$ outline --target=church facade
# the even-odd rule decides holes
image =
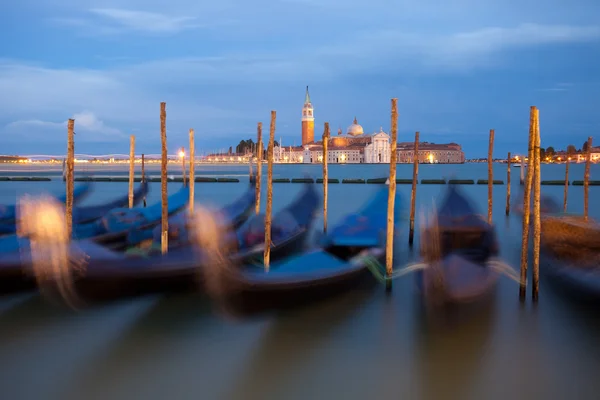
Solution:
[[[363,128],[355,118],[344,134],[340,128],[336,135],[332,135],[328,141],[328,163],[335,164],[351,164],[366,163],[373,164],[390,162],[390,135],[380,128],[379,132],[365,134]],[[323,163],[323,140],[314,141],[314,111],[307,86],[302,110],[301,127],[302,146],[278,146],[274,148],[274,163]],[[429,162],[442,163],[464,163],[464,154],[460,146],[454,143],[448,144],[433,144],[420,142],[419,161],[425,163]],[[397,151],[398,163],[405,163],[412,162],[414,155],[412,144],[399,143]]]

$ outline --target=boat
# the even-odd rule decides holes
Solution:
[[[541,194],[540,197],[540,214],[558,214],[563,212],[563,208],[552,196]],[[521,216],[523,215],[524,197],[524,190],[521,188],[519,192],[515,197],[511,205],[511,209],[516,215]],[[530,197],[530,218],[533,218],[533,190]]]
[[[450,185],[437,211],[437,218],[423,232],[421,240],[421,254],[426,264],[425,268],[417,271],[417,286],[424,304],[443,307],[478,302],[490,296],[494,290],[499,276],[498,272],[489,266],[488,262],[500,252],[494,227],[478,214],[473,204],[459,189],[457,185]]]
[[[219,263],[206,279],[207,291],[219,307],[227,313],[242,316],[249,316],[301,306],[347,291],[369,286],[376,282],[370,267],[374,261],[383,262],[385,258],[385,244],[387,221],[388,188],[381,188],[364,207],[347,217],[327,234],[308,252],[292,255],[271,264],[267,273],[262,265],[239,267]],[[400,206],[396,206],[395,221],[399,220]]]
[[[591,219],[586,222],[582,216],[563,214],[565,215],[546,215],[541,218],[540,257],[540,271],[547,278],[553,286],[575,300],[597,303],[600,299],[600,223]]]
[[[86,224],[98,220],[115,208],[119,208],[126,207],[129,202],[129,195],[127,194],[123,196],[107,203],[96,205],[75,207],[73,210],[73,224]],[[148,181],[144,179],[139,186],[133,193],[133,204],[134,206],[140,203],[146,196],[149,190],[149,186]]]
[[[90,239],[102,245],[116,249],[121,249],[141,243],[134,240],[138,237],[129,235],[136,230],[149,230],[151,238],[152,229],[161,222],[162,208],[162,202],[158,202],[146,208],[140,206],[131,208],[116,208],[109,211],[100,219],[86,224],[73,225],[73,239],[77,240]],[[29,239],[14,234],[0,237],[0,255],[29,248]],[[169,196],[168,207],[168,214],[172,215],[180,211],[189,203],[189,188],[183,187],[179,191]]]
[[[213,254],[198,248],[187,241],[169,247],[169,251],[164,255],[154,247],[150,247],[147,252],[117,252],[90,240],[82,240],[72,242],[69,252],[69,262],[74,265],[73,284],[77,295],[88,301],[109,300],[152,293],[188,291],[203,288],[200,269],[209,269]],[[271,252],[272,259],[278,259],[293,251],[298,251],[303,248],[307,233],[313,221],[315,211],[318,206],[318,196],[310,184],[298,198],[273,218],[274,232],[288,233],[281,237],[274,237]],[[5,256],[0,262],[0,295],[35,289],[36,281],[30,253],[26,253],[21,256],[12,252],[9,258]],[[232,263],[243,265],[250,263],[264,250],[264,246],[247,246],[240,243],[239,247],[223,249]],[[290,223],[289,216],[299,219],[295,223],[298,229],[290,232],[285,229]],[[231,216],[230,227],[237,222],[238,216]],[[193,215],[202,217],[202,212],[198,209]],[[203,216],[217,215],[216,211],[211,211]],[[231,228],[225,229],[221,230],[226,233],[231,232]],[[244,197],[250,197],[247,192]],[[199,219],[198,224],[204,223]]]
[[[0,235],[13,234],[16,230],[16,217],[18,208],[17,205],[0,205]],[[93,186],[91,182],[87,182],[74,189],[73,194],[73,205],[75,206],[87,197],[90,193]],[[56,197],[57,201],[64,204],[66,201],[66,194]]]
[[[86,224],[73,225],[73,239],[90,239],[95,242],[114,249],[123,249],[127,247],[137,245],[144,236],[135,235],[138,231],[150,231],[161,223],[162,215],[162,201],[159,201],[147,207],[139,206],[131,208],[119,208],[113,209],[99,220]],[[168,215],[171,216],[175,215],[189,205],[189,187],[183,185],[180,190],[172,194],[168,198]]]
[[[72,221],[73,225],[90,223],[100,219],[103,217],[113,209],[127,206],[129,199],[128,194],[126,195],[104,204],[87,206],[73,207]],[[133,200],[134,205],[138,204],[146,195],[149,189],[149,185],[147,181],[144,181],[134,193]],[[0,233],[7,234],[16,233],[16,224],[14,223],[0,226]]]
[[[256,188],[254,184],[250,184],[244,194],[235,201],[218,210],[218,212],[225,224],[222,228],[226,228],[235,231],[247,221],[254,209],[256,198]],[[169,219],[169,224],[168,231],[170,247],[183,245],[189,242],[189,235],[190,222],[194,220],[190,216],[187,210],[183,212],[173,214]],[[146,242],[151,240],[154,245],[159,245],[161,240],[161,225],[159,224],[154,226],[142,229],[136,229],[129,232],[126,241],[120,244],[121,249],[130,246]],[[112,249],[119,249],[119,244],[117,243]]]

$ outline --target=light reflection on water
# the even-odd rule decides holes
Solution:
[[[199,399],[311,399],[330,398],[357,399],[378,398],[453,399],[564,398],[597,399],[600,385],[596,376],[600,366],[599,326],[594,310],[565,300],[542,279],[539,305],[519,305],[517,283],[501,278],[494,303],[457,323],[439,327],[424,322],[411,275],[395,282],[391,296],[380,287],[371,292],[355,291],[304,309],[251,321],[230,320],[214,314],[204,296],[188,295],[166,297],[152,296],[75,313],[46,303],[38,296],[23,296],[0,299],[0,352],[3,398],[102,399],[158,398]],[[521,223],[516,217],[504,217],[506,186],[494,186],[494,221],[498,230],[503,260],[518,267]],[[329,219],[331,225],[366,201],[379,185],[331,185]],[[62,182],[0,182],[0,204],[10,203],[19,194],[63,191]],[[241,184],[197,184],[197,201],[223,205],[242,193],[247,185]],[[486,179],[485,163],[459,166],[422,166],[420,178],[435,177],[453,171],[459,178]],[[385,177],[387,166],[330,166],[330,177]],[[96,183],[95,197],[86,202],[99,203],[127,190],[123,183]],[[281,184],[274,186],[275,212],[295,197],[301,185]],[[429,205],[445,186],[418,185],[417,203]],[[476,199],[482,214],[486,212],[487,185],[464,186],[464,190]],[[300,177],[307,171],[317,177],[321,171],[310,166],[278,166],[281,176]],[[569,196],[569,211],[582,212],[582,187],[572,187]],[[542,179],[561,179],[565,166],[544,166]],[[562,186],[543,186],[542,191],[562,200]],[[411,185],[397,185],[407,208]],[[153,184],[147,202],[159,201],[159,184]],[[573,165],[570,179],[582,179],[583,165]],[[506,167],[497,164],[494,177],[505,180]],[[412,257],[405,249],[398,256],[400,266]],[[519,190],[517,168],[513,172],[513,195]],[[398,245],[405,248],[408,228],[404,227]],[[591,205],[600,194],[597,187],[590,187]],[[248,168],[242,165],[238,172],[233,168],[214,173],[240,173]],[[409,171],[399,168],[398,177],[410,177]],[[592,179],[600,175],[598,167],[592,166]],[[593,217],[600,218],[598,209],[590,208]],[[175,190],[178,184],[170,183],[169,190]]]

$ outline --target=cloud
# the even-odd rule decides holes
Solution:
[[[522,48],[557,44],[596,41],[600,38],[600,26],[581,26],[543,25],[526,23],[513,27],[489,27],[470,31],[445,34],[418,34],[396,29],[371,30],[355,33],[342,44],[337,43],[322,47],[315,50],[320,57],[340,59],[340,64],[344,63],[364,68],[366,64],[372,67],[379,67],[386,62],[409,62],[417,67],[423,67],[436,70],[469,70],[500,62],[493,56],[500,52]]]
[[[108,126],[92,112],[88,111],[83,111],[75,114],[71,118],[75,120],[75,132],[78,141],[95,142],[101,142],[122,141],[126,136],[118,129]],[[19,120],[8,123],[5,127],[8,133],[19,132],[23,133],[26,132],[28,138],[32,139],[36,137],[46,139],[49,137],[58,137],[66,132],[67,121],[60,122],[48,121],[36,119],[27,119],[25,120]],[[18,141],[22,140],[22,135],[7,135],[8,137]]]
[[[82,29],[88,33],[106,35],[113,35],[130,32],[157,34],[172,34],[187,30],[201,28],[206,26],[199,23],[196,17],[190,16],[173,16],[161,13],[113,8],[93,8],[88,11],[89,16],[85,17],[67,18],[54,18],[53,21],[64,25]]]
[[[99,8],[89,10],[93,13],[113,23],[118,26],[129,30],[151,32],[176,32],[187,29],[192,29],[201,26],[192,22],[196,20],[196,17],[170,16],[163,14],[141,11],[136,11],[110,8],[106,9]]]
[[[347,126],[356,112],[370,132],[389,120],[389,98],[398,96],[403,106],[401,123],[409,130],[422,129],[472,132],[470,124],[462,121],[473,109],[493,122],[490,113],[514,115],[515,98],[508,99],[508,107],[492,107],[483,98],[481,86],[491,84],[497,73],[528,107],[540,93],[537,88],[553,87],[552,82],[588,78],[557,75],[573,65],[584,65],[584,60],[574,57],[563,60],[558,56],[540,60],[534,71],[546,70],[545,80],[513,85],[516,80],[532,79],[533,68],[516,72],[512,51],[569,43],[582,43],[600,39],[598,22],[592,19],[597,2],[578,7],[549,0],[545,8],[532,12],[539,4],[522,4],[516,13],[512,3],[459,0],[452,2],[399,0],[392,5],[388,0],[275,0],[196,2],[189,0],[170,0],[168,8],[159,0],[57,0],[42,4],[34,0],[25,0],[14,7],[37,10],[16,27],[35,26],[35,35],[22,29],[4,56],[20,58],[0,61],[0,93],[8,94],[0,97],[0,136],[7,130],[6,125],[16,121],[29,121],[29,128],[42,129],[44,122],[59,124],[76,111],[87,110],[97,118],[87,122],[97,130],[114,128],[126,134],[135,133],[141,141],[158,139],[159,102],[167,101],[167,124],[170,140],[185,140],[187,129],[194,127],[205,144],[208,140],[224,143],[254,135],[257,119],[267,124],[270,109],[278,109],[278,135],[297,135],[299,129],[298,114],[305,84],[311,85],[319,125],[325,118],[335,126]],[[51,29],[43,22],[56,16],[67,29]],[[17,124],[10,127],[13,135],[28,124]],[[549,71],[547,62],[568,64]],[[41,51],[38,36],[48,34]],[[85,32],[86,39],[74,37],[73,32]],[[553,102],[568,96],[545,96]],[[83,135],[82,118],[75,124]],[[497,84],[491,91],[503,91]],[[589,54],[590,65],[597,65]],[[456,82],[470,87],[463,90]]]
[[[552,87],[548,88],[540,89],[541,91],[550,92],[565,92],[571,89],[574,85],[571,83],[558,83]]]

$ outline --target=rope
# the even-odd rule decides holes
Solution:
[[[359,260],[370,270],[370,271],[377,280],[383,283],[395,279],[399,278],[409,273],[429,268],[432,264],[424,262],[411,263],[400,269],[394,272],[389,276],[383,272],[382,273],[383,267],[379,261],[373,256],[367,256]],[[484,265],[489,268],[494,270],[506,276],[510,279],[520,284],[520,277],[512,267],[501,260],[493,258],[487,261]],[[527,284],[527,279],[524,283]]]

